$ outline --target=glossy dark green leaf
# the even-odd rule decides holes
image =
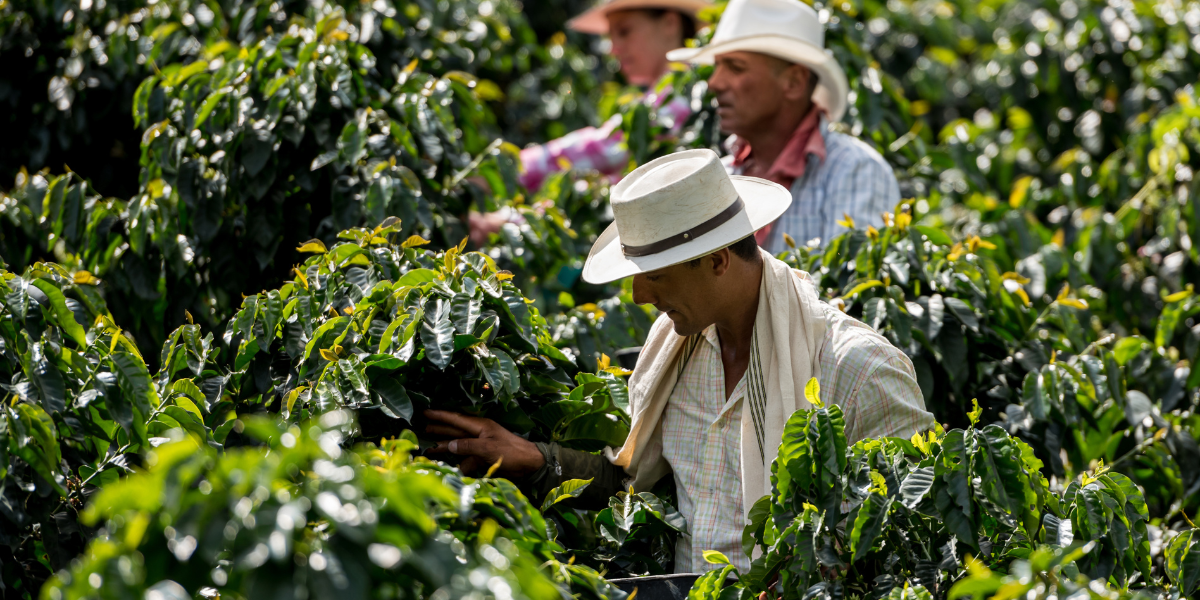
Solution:
[[[412,403],[404,386],[391,377],[386,376],[378,378],[371,382],[371,390],[380,398],[382,410],[389,417],[411,421],[414,411]]]
[[[924,311],[918,322],[918,326],[925,334],[927,340],[931,341],[936,339],[942,328],[945,316],[945,305],[941,294],[934,294],[928,297],[921,297],[918,303],[922,305]]]
[[[897,343],[901,346],[906,346],[911,343],[911,331],[913,323],[912,317],[891,298],[886,299],[886,310],[889,324],[892,330],[895,334]]]
[[[849,525],[848,538],[853,561],[861,560],[872,548],[886,524],[888,513],[893,500],[876,493],[871,493],[863,502],[849,517]]]
[[[1022,392],[1023,405],[1032,417],[1040,421],[1045,419],[1049,409],[1049,402],[1042,384],[1042,373],[1034,371],[1027,374],[1024,381]]]
[[[947,433],[941,442],[941,452],[935,459],[935,482],[933,491],[937,512],[950,531],[962,542],[973,548],[978,548],[976,533],[975,511],[972,496],[969,469],[970,457],[966,447],[966,439],[962,430],[955,430]]]
[[[158,406],[159,399],[146,366],[140,357],[124,352],[119,351],[109,355],[109,360],[113,366],[113,371],[116,375],[121,391],[124,395],[143,416],[148,416],[153,408]]]
[[[568,422],[559,440],[565,442],[592,441],[601,442],[605,445],[618,448],[624,444],[629,431],[626,425],[611,415],[605,414],[588,414],[573,419]]]
[[[66,496],[67,492],[64,486],[64,477],[59,471],[62,456],[57,431],[52,418],[37,406],[20,402],[14,406],[5,408],[11,439],[9,449],[29,465],[62,496]]]
[[[1008,519],[1019,524],[1033,507],[1026,505],[1026,491],[1030,489],[1029,475],[1024,472],[1020,449],[1006,431],[995,425],[989,425],[979,433],[977,450],[972,459],[972,471],[979,480],[978,485],[984,495],[1003,513],[992,513],[1001,520]]]
[[[862,321],[876,330],[881,330],[887,316],[886,299],[877,297],[868,299],[864,304]]]
[[[451,313],[450,302],[439,298],[434,298],[425,305],[425,314],[420,331],[420,336],[425,352],[426,357],[441,370],[445,370],[453,358],[454,350],[454,327],[450,317]]]
[[[492,352],[498,362],[499,367],[502,378],[505,391],[510,395],[516,394],[520,387],[520,376],[515,362],[509,354],[499,349],[494,349]]]
[[[34,279],[29,283],[43,292],[49,300],[51,311],[58,326],[81,348],[87,348],[86,331],[76,320],[74,314],[67,305],[65,296],[55,285],[43,279]]]
[[[901,483],[899,490],[899,497],[904,506],[914,511],[928,496],[934,484],[934,467],[920,467],[909,473]]]
[[[482,300],[473,296],[465,294],[459,294],[454,297],[452,301],[452,316],[455,328],[459,334],[468,335],[473,332],[481,314]]]
[[[1179,587],[1182,593],[1186,595],[1193,595],[1200,591],[1200,535],[1192,528],[1181,533],[1170,541],[1164,550],[1166,562],[1166,572],[1172,583]]]
[[[45,355],[46,347],[42,342],[29,344],[28,362],[24,367],[27,375],[37,388],[41,406],[47,413],[54,415],[63,411],[66,406],[66,389],[62,374],[56,365]]]
[[[979,320],[972,306],[965,301],[954,297],[944,297],[944,303],[949,312],[955,316],[960,322],[974,333],[980,333]]]
[[[540,508],[544,512],[552,506],[566,500],[579,497],[593,480],[571,479],[552,489],[546,496]]]

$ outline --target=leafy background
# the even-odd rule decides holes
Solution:
[[[591,451],[622,441],[628,425],[623,372],[606,357],[641,340],[654,315],[632,304],[628,287],[583,285],[577,275],[591,241],[606,225],[607,181],[570,168],[534,191],[518,185],[517,148],[620,113],[633,165],[679,148],[720,146],[704,69],[673,69],[659,89],[688,97],[694,114],[674,131],[623,85],[592,39],[558,30],[577,1],[530,9],[510,0],[378,2],[32,0],[0,3],[0,100],[8,142],[0,150],[0,252],[4,265],[0,331],[4,407],[0,422],[0,594],[13,598],[315,595],[621,598],[601,576],[670,572],[674,536],[685,529],[666,489],[619,495],[599,514],[573,506],[583,481],[530,500],[503,478],[473,478],[420,456],[421,409],[431,405],[488,416],[531,438]],[[757,504],[745,541],[762,557],[730,587],[722,563],[693,590],[697,596],[947,597],[1188,596],[1200,585],[1192,517],[1199,512],[1200,299],[1200,206],[1199,5],[1190,1],[850,1],[816,5],[852,87],[851,110],[838,127],[871,143],[895,167],[905,199],[878,229],[855,229],[817,249],[793,245],[780,257],[814,274],[826,299],[881,331],[914,361],[925,400],[944,428],[925,438],[849,442],[840,437],[836,406],[798,414],[790,421],[773,494]],[[478,248],[463,245],[467,212],[503,208],[521,216]]]

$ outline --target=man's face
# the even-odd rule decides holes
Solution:
[[[770,127],[772,120],[785,102],[789,102],[789,83],[786,71],[788,64],[776,58],[754,52],[736,51],[718,55],[715,60],[715,67],[709,82],[709,88],[715,94],[719,107],[720,127],[722,131],[742,136]]]
[[[638,304],[652,304],[672,320],[675,332],[682,337],[698,333],[717,321],[713,301],[720,293],[720,277],[714,271],[714,260],[711,255],[700,259],[700,265],[693,267],[686,263],[634,276],[633,281],[633,301]]]

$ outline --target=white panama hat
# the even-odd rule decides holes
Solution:
[[[597,5],[567,22],[568,27],[578,32],[600,35],[604,35],[608,33],[609,26],[607,18],[608,13],[617,11],[628,10],[663,9],[679,11],[694,19],[699,11],[712,5],[712,0],[603,0]]]
[[[824,29],[815,10],[800,0],[731,0],[719,22],[710,43],[704,47],[675,49],[667,54],[668,60],[689,62],[697,64],[712,64],[717,55],[737,51],[749,51],[768,55],[805,66],[818,75],[819,81],[813,97],[814,103],[824,108],[831,121],[838,121],[845,114],[849,91],[848,83],[844,71],[834,58],[824,51]]]
[[[784,186],[759,178],[729,175],[713,150],[701,149],[678,152],[652,161],[637,168],[611,189],[611,199],[614,221],[599,237],[592,248],[583,269],[582,278],[589,283],[600,284],[686,262],[734,244],[777,219],[792,202],[792,196]]]

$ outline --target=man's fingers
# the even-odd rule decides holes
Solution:
[[[441,422],[463,430],[467,435],[474,436],[478,436],[484,429],[487,424],[492,423],[490,419],[469,416],[447,411],[435,410],[427,410],[423,413],[428,419]]]
[[[431,424],[425,427],[426,433],[451,438],[461,438],[470,437],[469,433],[459,428],[446,425],[439,425]]]
[[[426,451],[435,454],[455,454],[459,456],[481,456],[485,458],[492,455],[492,445],[479,438],[464,438],[462,439],[452,439],[447,442],[441,442]]]
[[[478,438],[467,438],[448,441],[447,446],[450,452],[457,455],[468,456],[479,456],[486,459],[490,457],[493,450],[492,445],[489,440],[485,440]]]
[[[459,469],[465,474],[471,475],[478,471],[481,472],[487,467],[491,465],[487,458],[474,455],[468,455],[459,464]],[[453,440],[440,442],[435,446],[427,449],[425,454],[443,454],[447,453],[456,454],[462,454],[462,451],[456,451],[451,449],[451,444],[455,444],[457,450],[456,442],[469,440]]]

